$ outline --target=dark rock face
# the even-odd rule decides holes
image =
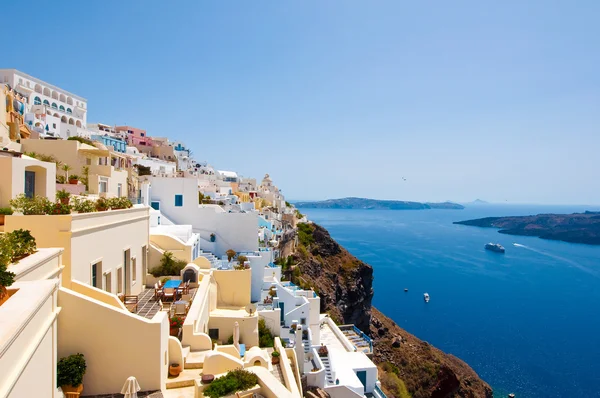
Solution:
[[[313,224],[313,231],[314,243],[308,248],[310,251],[308,257],[299,259],[299,266],[303,279],[309,281],[310,286],[315,288],[321,298],[321,310],[329,313],[336,321],[345,323],[354,324],[363,331],[369,331],[371,310],[373,272],[372,267],[360,261],[352,256],[329,236],[329,232],[320,226]]]
[[[398,375],[413,398],[444,398],[457,397],[480,398],[492,398],[492,390],[468,365],[456,357],[444,353],[403,330],[390,319],[371,306],[373,295],[373,271],[372,267],[357,259],[332,239],[327,230],[315,224],[309,224],[312,238],[307,246],[301,246],[294,256],[300,270],[299,283],[313,287],[321,298],[321,312],[327,312],[338,323],[352,323],[372,337],[374,346],[374,362],[379,365],[390,363],[397,367]],[[395,397],[390,393],[389,398]]]

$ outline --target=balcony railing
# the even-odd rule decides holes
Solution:
[[[376,385],[374,390],[374,394],[373,395],[377,398],[387,398],[386,394],[382,391],[378,385]]]

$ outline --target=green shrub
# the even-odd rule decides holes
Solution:
[[[124,197],[114,197],[116,198],[111,198],[107,199],[107,206],[114,210],[131,208],[133,205],[131,201],[128,198]]]
[[[28,198],[25,194],[21,194],[9,201],[9,202],[14,211],[21,213],[25,215],[43,215],[48,213],[52,204],[46,197],[40,196],[35,196],[32,198]]]
[[[84,375],[86,371],[86,362],[83,354],[77,353],[60,359],[57,366],[57,385],[60,386],[66,385],[77,386],[82,384]]]
[[[228,344],[230,345],[234,343],[234,339],[233,335],[229,337],[227,341],[227,345]]]
[[[204,396],[211,398],[217,398],[229,395],[235,392],[248,390],[258,384],[258,378],[254,373],[241,369],[239,369],[230,371],[224,376],[214,380],[204,391]]]
[[[70,214],[71,212],[71,206],[67,204],[63,204],[59,202],[50,205],[47,211],[47,214],[54,215],[63,215]]]
[[[248,262],[248,258],[246,256],[242,255],[239,255],[237,259],[239,264],[244,264],[247,260]]]
[[[74,174],[72,175],[71,175],[68,177],[69,181],[72,180],[79,180],[79,176]]]
[[[310,225],[306,223],[299,223],[297,227],[299,240],[302,245],[307,247],[314,243],[313,231],[313,227]]]
[[[79,213],[88,213],[96,211],[96,209],[95,202],[91,201],[91,200],[74,197],[70,200],[72,211],[76,211]]]
[[[186,262],[181,260],[175,259],[172,252],[166,251],[160,261],[160,266],[154,268],[149,271],[154,277],[169,276],[179,276],[181,271],[187,264]]]
[[[7,263],[15,262],[35,252],[36,250],[36,243],[35,239],[28,230],[19,229],[11,232],[0,235],[0,242],[3,242],[0,246],[2,257]]]
[[[270,330],[266,325],[265,319],[260,318],[258,322],[259,340],[259,347],[274,347],[274,338]]]
[[[400,379],[396,373],[392,372],[385,372],[381,377],[381,382],[383,387],[390,393],[395,397],[400,398],[411,398],[406,386],[402,379]]]
[[[0,208],[0,215],[11,215],[13,214],[13,210],[9,207],[5,207],[7,208]]]

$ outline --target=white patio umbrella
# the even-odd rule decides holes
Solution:
[[[130,376],[126,381],[121,391],[121,394],[124,394],[124,398],[137,398],[137,392],[141,390],[136,378],[134,376]]]
[[[238,349],[238,352],[240,350],[239,341],[240,330],[239,329],[239,323],[236,321],[234,324],[233,338],[233,342],[234,346]]]

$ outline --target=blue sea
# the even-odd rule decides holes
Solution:
[[[460,210],[433,210],[399,211],[300,209],[313,221],[327,228],[335,239],[357,257],[373,266],[375,294],[373,304],[407,331],[443,350],[464,360],[486,381],[494,388],[494,397],[505,397],[512,392],[519,398],[543,398],[600,397],[600,247],[543,240],[538,238],[504,235],[493,229],[453,225],[451,222],[491,216],[524,215],[555,212],[568,213],[600,209],[588,206],[513,206],[479,205]],[[507,249],[504,255],[483,250],[486,242],[498,242]],[[432,300],[426,304],[422,298],[427,291]]]

